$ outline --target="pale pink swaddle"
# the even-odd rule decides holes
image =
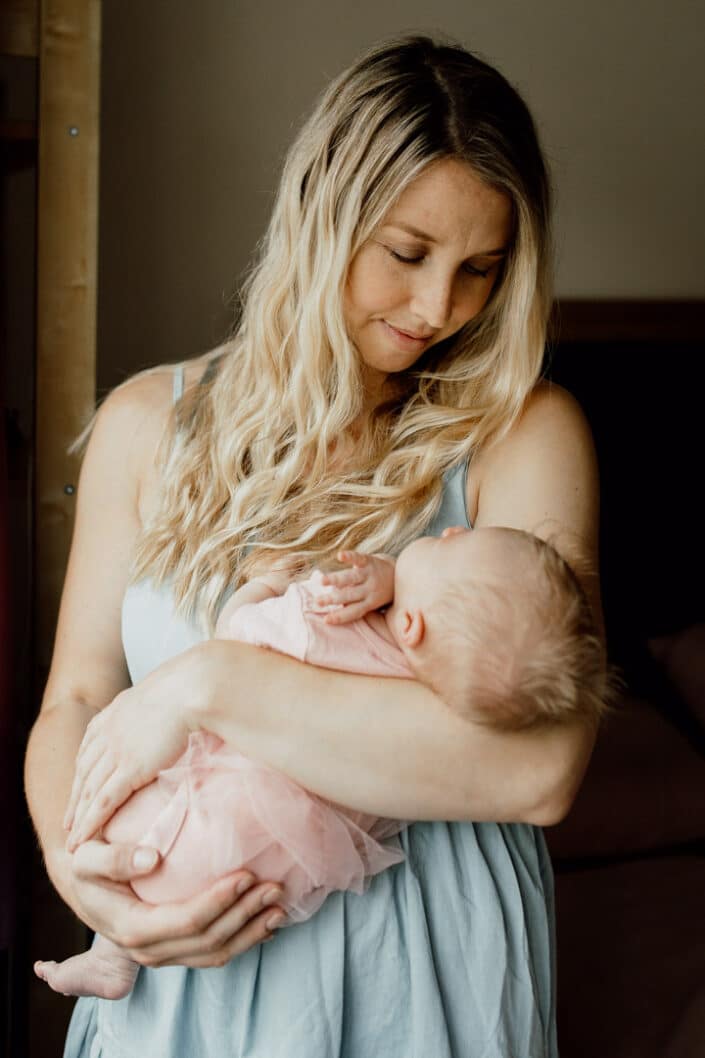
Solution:
[[[103,829],[106,840],[141,844],[159,849],[163,859],[156,871],[131,883],[139,898],[152,903],[187,899],[223,876],[239,868],[251,869],[258,878],[281,882],[285,890],[279,903],[294,923],[310,917],[333,889],[363,892],[370,877],[406,858],[400,848],[379,843],[404,828],[404,822],[379,818],[336,805],[308,792],[281,773],[249,759],[211,734],[203,732],[190,735],[187,750],[172,767],[161,772],[155,781],[132,795]],[[411,673],[401,652],[364,619],[345,625],[327,625],[313,598],[323,591],[316,573],[309,581],[292,584],[284,595],[237,609],[219,635],[279,650],[320,666],[374,675],[410,677]]]

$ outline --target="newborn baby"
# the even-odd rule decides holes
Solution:
[[[215,635],[274,649],[319,666],[372,675],[419,679],[466,720],[505,729],[516,729],[586,713],[597,719],[605,706],[604,657],[587,600],[569,566],[550,545],[527,533],[505,528],[455,529],[414,541],[394,560],[387,556],[340,551],[337,559],[347,568],[292,583],[289,574],[278,572],[255,578],[234,593],[220,615]],[[246,758],[214,736],[202,732],[190,735],[187,751],[151,784],[134,793],[103,829],[104,839],[158,848],[162,860],[152,873],[132,881],[138,897],[152,903],[186,899],[239,867],[281,882],[285,890],[280,903],[291,923],[309,918],[333,889],[363,892],[371,876],[405,859],[398,844],[382,844],[407,824],[381,819],[329,802],[307,791],[282,774]],[[131,990],[139,967],[114,943],[97,936],[92,950],[60,963],[36,963],[35,972],[59,992],[119,999]]]

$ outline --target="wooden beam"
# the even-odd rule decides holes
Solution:
[[[3,0],[0,4],[0,54],[24,57],[36,57],[38,53],[39,0]]]
[[[95,404],[95,373],[98,204],[99,92],[101,0],[42,0],[39,41],[39,101],[37,241],[37,299],[35,435],[35,508],[34,598],[36,676],[38,687],[44,684],[51,655],[58,609],[73,526],[78,459],[67,454],[67,447],[80,431]],[[86,947],[86,929],[55,894],[40,863],[32,870],[32,913],[29,944],[31,959],[41,957],[49,940],[52,953],[61,958]],[[28,1058],[51,1058],[59,1052],[73,1003],[31,978],[29,988]]]
[[[40,671],[48,666],[73,524],[78,460],[66,451],[91,412],[95,397],[95,358],[98,201],[99,90],[101,6],[99,0],[42,0],[39,57],[39,148],[37,280],[35,565],[37,657]]]

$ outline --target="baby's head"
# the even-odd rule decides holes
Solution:
[[[502,729],[517,729],[583,714],[598,719],[606,708],[611,692],[605,672],[604,649],[597,633],[590,605],[570,566],[550,544],[524,531],[496,527],[473,530],[451,529],[438,538],[424,537],[416,540],[399,555],[396,568],[394,602],[387,615],[388,625],[418,678],[433,689],[453,710],[475,721]]]

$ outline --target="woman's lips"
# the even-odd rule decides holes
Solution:
[[[385,320],[383,323],[393,338],[405,348],[410,349],[418,349],[426,345],[432,336],[431,334],[424,336],[417,336],[412,333],[404,331],[392,325]]]

